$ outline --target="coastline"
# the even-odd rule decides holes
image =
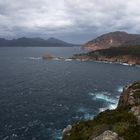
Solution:
[[[117,107],[115,109],[111,110],[108,109],[102,112],[101,112],[91,120],[85,121],[81,121],[71,125],[68,125],[63,131],[63,135],[62,140],[106,140],[130,140],[139,139],[140,137],[139,133],[140,125],[140,81],[138,81],[124,87],[119,99]]]
[[[62,61],[74,61],[72,60],[83,62],[89,62],[87,61],[92,62],[90,61],[100,63],[115,64],[119,64],[125,66],[131,66],[140,67],[140,64],[132,64],[134,63],[130,64],[132,63],[121,62],[113,61],[101,60],[97,60],[89,58],[88,57],[83,59],[82,58],[68,57],[70,58],[60,57],[53,57],[55,56],[50,57],[50,54],[48,58],[48,55],[48,53],[46,58],[45,55],[43,56],[42,57],[43,60],[47,60]]]

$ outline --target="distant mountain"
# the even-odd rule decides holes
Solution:
[[[129,34],[125,32],[117,31],[115,32],[113,32],[102,35],[98,37],[97,38],[90,41],[83,45],[85,46],[82,46],[86,49],[91,50],[95,50],[106,49],[112,47],[116,47],[125,46],[129,45],[127,46],[134,45],[140,45],[140,35],[136,34]]]
[[[9,40],[2,38],[0,38],[0,47],[5,46],[10,46],[8,47],[17,46],[21,46],[25,47],[32,46],[39,47],[37,46],[52,47],[58,47],[56,46],[61,47],[59,46],[64,47],[78,46],[77,45],[77,44],[68,43],[58,39],[52,37],[46,40],[41,38],[29,38],[23,37],[21,38]]]

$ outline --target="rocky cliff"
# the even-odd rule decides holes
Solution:
[[[64,133],[63,140],[139,140],[140,138],[140,82],[136,82],[132,84],[125,87],[124,88],[119,100],[118,107],[114,110],[107,110],[97,115],[93,120],[87,121],[83,121],[73,125],[66,130],[68,131],[64,131]]]
[[[86,43],[85,43],[83,47],[86,49],[96,51],[94,50],[106,49],[112,47],[119,47],[125,45],[125,46],[128,45],[140,45],[140,35],[133,34],[129,34],[125,32],[117,31],[115,32],[113,32],[102,35],[98,37],[97,38],[90,41]]]

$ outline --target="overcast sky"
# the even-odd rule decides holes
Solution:
[[[71,42],[82,43],[95,37],[103,33],[114,31],[118,30],[125,31],[132,33],[140,33],[140,0],[0,0],[0,37],[10,38],[16,38],[24,36],[29,37],[44,37],[42,38],[55,37],[67,41]]]

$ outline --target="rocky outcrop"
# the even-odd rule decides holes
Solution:
[[[47,60],[64,60],[67,59],[63,57],[59,57],[53,56],[47,53],[45,53],[42,57],[42,59]]]
[[[44,59],[51,60],[55,58],[55,57],[47,53],[43,55],[42,58]]]
[[[133,114],[135,115],[133,116],[136,116],[139,126],[140,124],[140,104],[139,106],[135,106],[131,108],[130,112]]]
[[[123,106],[132,105],[139,104],[140,102],[140,83],[138,82],[135,83],[127,86],[125,88],[124,86],[123,92],[120,97],[118,105],[118,107]]]
[[[129,113],[130,111],[137,119],[138,124],[140,125],[140,104],[139,106],[140,102],[140,82],[137,82],[135,83],[125,87],[121,96],[120,97],[119,104],[118,102],[118,107],[127,106],[131,106]]]
[[[66,132],[63,136],[63,140],[139,140],[140,138],[140,82],[135,82],[135,83],[128,85],[124,88],[119,100],[118,107],[114,110],[107,110],[99,114],[92,120],[86,121],[82,121],[78,123],[71,126],[71,129],[68,129],[67,134]]]
[[[96,51],[94,50],[106,49],[112,47],[119,47],[123,45],[140,45],[140,35],[131,34],[125,33],[127,32],[115,31],[117,32],[113,32],[102,35],[98,37],[97,38],[90,41],[84,44],[84,48],[89,50]]]
[[[102,134],[98,136],[95,138],[92,139],[94,140],[124,140],[124,139],[118,136],[118,134],[109,130],[106,131]]]

